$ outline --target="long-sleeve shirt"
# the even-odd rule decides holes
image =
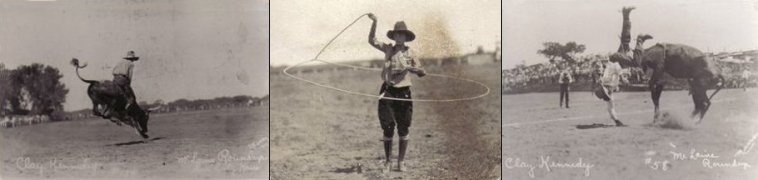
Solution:
[[[559,84],[566,84],[573,83],[574,81],[572,76],[570,72],[563,70],[565,71],[561,71],[559,75],[559,81],[558,79]]]
[[[750,78],[751,74],[752,73],[748,70],[743,70],[742,74],[742,78],[745,79],[746,79]]]
[[[609,62],[604,70],[601,78],[600,79],[602,85],[606,86],[610,86],[614,87],[618,86],[620,82],[619,83],[622,74],[622,70],[621,66],[617,63],[613,62]]]
[[[409,73],[411,69],[418,68],[419,64],[418,60],[415,57],[414,52],[407,47],[401,47],[390,44],[382,43],[378,41],[375,38],[370,41],[371,45],[375,47],[385,53],[385,61],[382,73],[381,74],[383,81],[395,87],[407,87],[412,85]]]
[[[418,74],[424,72],[418,68],[420,63],[416,60],[415,55],[408,46],[401,46],[384,43],[377,40],[375,36],[377,22],[375,18],[371,18],[374,20],[371,27],[368,39],[370,45],[385,53],[385,61],[381,76],[382,80],[393,87],[408,87],[412,85],[411,80],[408,74],[412,72]]]
[[[131,81],[132,77],[132,70],[134,66],[132,61],[128,60],[122,60],[115,66],[112,72],[113,75],[124,75],[130,79]]]

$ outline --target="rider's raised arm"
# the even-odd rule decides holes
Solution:
[[[368,39],[369,44],[379,50],[383,51],[385,46],[388,46],[384,43],[380,42],[376,39],[375,33],[376,31],[377,21],[376,16],[371,13],[369,13],[368,16],[371,20],[372,18],[372,23]]]

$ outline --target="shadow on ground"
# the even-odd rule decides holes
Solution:
[[[579,129],[589,129],[602,128],[617,127],[614,125],[610,125],[595,123],[587,125],[576,125],[576,128]]]
[[[132,141],[120,143],[110,144],[105,146],[122,146],[129,145],[142,144],[157,140],[164,139],[164,137],[158,137],[154,138],[145,140]]]

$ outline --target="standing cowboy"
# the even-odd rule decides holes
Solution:
[[[750,78],[752,74],[748,67],[744,67],[744,70],[742,71],[742,75],[741,82],[742,80],[741,86],[742,84],[743,91],[746,91],[750,81]]]
[[[566,108],[570,108],[569,103],[569,85],[574,81],[570,71],[569,72],[569,68],[565,67],[567,65],[560,65],[559,68],[559,80],[558,80],[560,87],[560,102],[558,106],[563,107],[564,98],[565,98],[565,102]]]
[[[130,85],[132,78],[132,71],[134,66],[133,62],[138,60],[140,58],[135,55],[134,51],[128,51],[127,56],[123,58],[124,60],[119,62],[114,68],[112,72],[113,76],[114,76],[113,81],[121,89],[126,100],[126,105],[124,106],[124,110],[128,110],[131,105],[135,104],[135,100],[136,98],[132,89]]]
[[[373,20],[369,35],[369,44],[385,54],[385,62],[381,75],[383,82],[380,91],[380,96],[394,98],[411,99],[411,90],[410,92],[411,81],[409,73],[413,73],[421,77],[425,76],[425,71],[419,68],[419,64],[410,49],[405,43],[415,40],[415,34],[409,30],[403,21],[399,21],[394,25],[394,29],[387,32],[388,38],[394,40],[395,44],[388,44],[377,41],[375,34],[377,22],[377,17],[373,14],[369,12],[368,17]],[[394,135],[394,129],[397,124],[399,138],[399,153],[397,167],[398,172],[406,170],[403,162],[408,144],[408,140],[409,128],[411,124],[413,108],[411,101],[402,101],[386,99],[380,99],[378,105],[378,114],[381,127],[383,130],[383,139],[385,155],[385,170],[391,170],[391,164],[390,157],[392,149],[392,139]]]
[[[612,93],[618,90],[619,81],[624,81],[624,83],[628,83],[626,78],[621,78],[622,72],[621,62],[629,63],[634,62],[633,58],[641,58],[642,48],[642,44],[645,40],[653,38],[652,36],[644,34],[637,35],[637,43],[633,54],[629,45],[631,38],[630,32],[631,24],[629,16],[631,11],[635,9],[635,7],[622,7],[622,13],[623,19],[621,36],[620,39],[620,45],[616,53],[612,54],[607,60],[611,62],[606,63],[600,80],[600,84],[595,91],[596,96],[607,102],[607,110],[611,118],[617,126],[625,126],[618,118],[615,111]]]
[[[605,65],[602,76],[600,78],[600,83],[595,91],[595,95],[602,100],[606,101],[607,105],[607,110],[611,118],[614,122],[616,126],[625,126],[618,118],[615,110],[613,98],[613,93],[617,91],[620,81],[625,81],[623,82],[627,84],[626,79],[621,77],[622,73],[622,69],[620,65],[615,58],[608,60],[602,60]]]

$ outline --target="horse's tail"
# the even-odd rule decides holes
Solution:
[[[710,102],[710,101],[714,95],[720,91],[723,88],[726,81],[722,74],[720,74],[716,77],[718,81],[716,87],[715,91],[708,97],[708,101]]]
[[[76,69],[76,74],[79,79],[86,83],[93,84],[91,83],[95,83],[98,81],[91,80],[87,80],[82,77],[81,76],[79,73],[79,69],[81,69],[87,66],[87,64],[85,63],[81,65],[79,64],[79,60],[75,58],[74,57],[71,61],[71,63]]]

